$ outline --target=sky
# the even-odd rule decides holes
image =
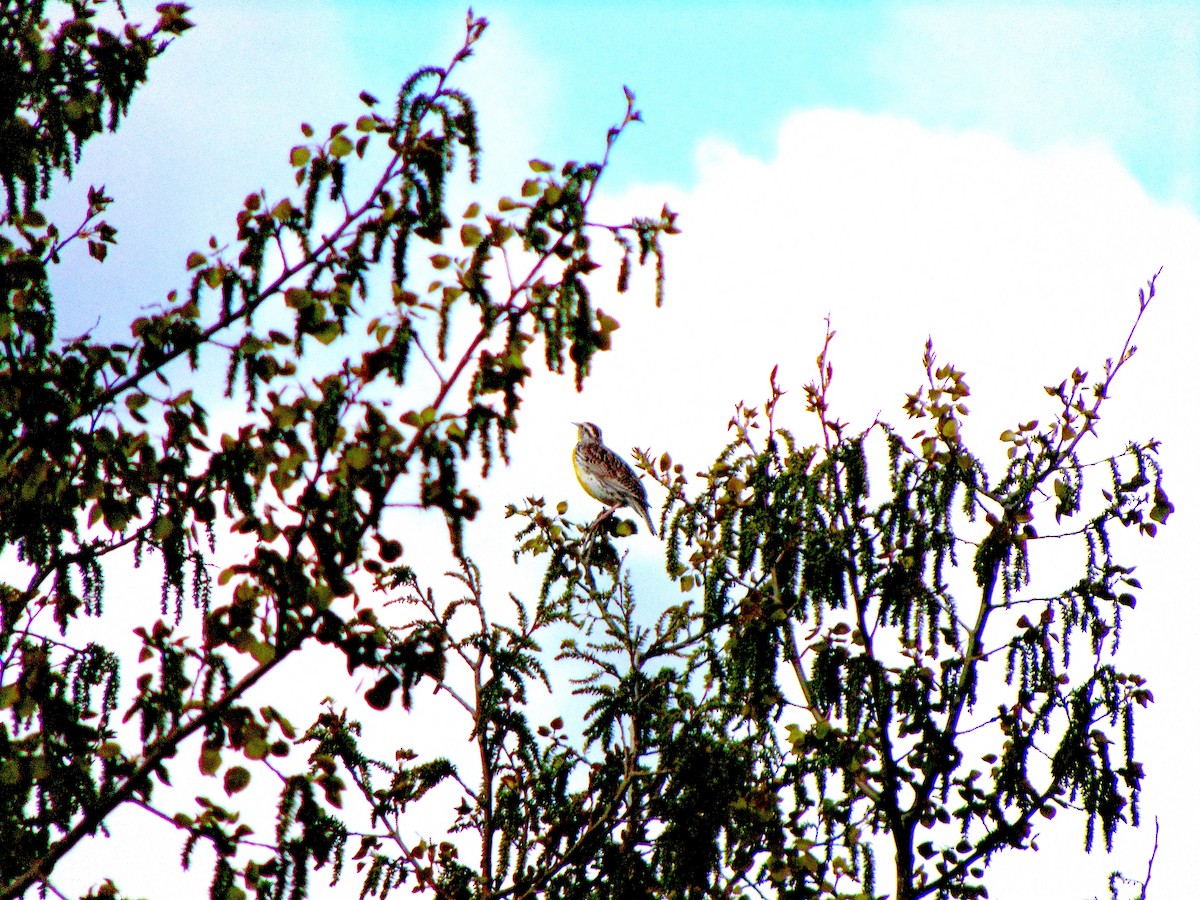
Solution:
[[[1188,571],[1198,541],[1195,400],[1200,224],[1200,3],[477,3],[492,25],[460,81],[480,108],[485,163],[480,198],[514,192],[530,159],[595,158],[631,87],[646,120],[620,140],[598,209],[611,218],[656,212],[666,200],[679,213],[683,233],[668,243],[666,304],[655,311],[645,275],[622,297],[600,291],[600,305],[623,326],[581,396],[566,379],[534,378],[511,466],[483,490],[491,511],[527,495],[569,500],[573,509],[590,510],[567,465],[576,420],[596,421],[617,450],[650,446],[700,470],[720,450],[734,402],[762,402],[772,365],[790,392],[779,408],[791,428],[805,430],[802,397],[829,315],[836,330],[834,400],[842,417],[865,426],[877,414],[902,424],[904,394],[919,384],[922,345],[931,336],[941,359],[966,370],[974,395],[967,433],[984,443],[1015,422],[1051,413],[1041,386],[1057,383],[1077,365],[1095,372],[1119,349],[1136,311],[1137,289],[1162,266],[1159,294],[1138,334],[1139,353],[1120,379],[1092,452],[1097,459],[1131,439],[1160,437],[1176,514],[1156,540],[1135,546],[1144,596],[1125,633],[1127,666],[1149,677],[1158,702],[1141,718],[1139,754],[1149,775],[1142,806],[1144,827],[1120,834],[1115,855],[1083,857],[1078,829],[1057,819],[1039,851],[997,862],[991,895],[1102,896],[1108,871],[1144,872],[1157,816],[1162,830],[1150,896],[1183,897],[1195,884],[1190,835],[1200,787],[1189,777],[1200,709],[1192,689],[1200,616]],[[228,236],[243,195],[261,186],[276,194],[289,186],[288,152],[303,120],[321,127],[358,116],[360,89],[385,99],[419,65],[446,61],[461,41],[464,6],[437,2],[241,2],[195,3],[195,27],[159,60],[120,132],[90,144],[73,183],[57,188],[54,207],[64,219],[93,183],[107,185],[120,242],[102,267],[80,258],[57,275],[61,333],[119,337],[130,315],[184,284],[183,260],[212,234]],[[80,854],[72,879],[85,888],[108,852],[98,843]],[[475,537],[472,549],[504,579],[509,547]],[[657,563],[653,545],[633,551],[634,571],[653,585]],[[150,4],[128,3],[132,16],[150,18]]]

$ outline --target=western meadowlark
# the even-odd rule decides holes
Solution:
[[[617,454],[603,444],[600,430],[594,423],[574,423],[578,428],[578,442],[573,451],[574,470],[583,489],[591,496],[607,506],[609,516],[618,506],[629,506],[645,520],[651,535],[657,536],[650,514],[645,488],[631,467]]]

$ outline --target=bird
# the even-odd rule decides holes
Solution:
[[[600,427],[588,422],[575,422],[578,429],[578,441],[574,448],[572,456],[575,473],[585,492],[607,506],[609,516],[619,506],[629,506],[644,519],[652,536],[657,536],[650,514],[645,488],[631,467],[616,453],[603,444]]]

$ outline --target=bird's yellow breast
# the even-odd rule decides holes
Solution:
[[[581,463],[579,452],[577,448],[572,451],[572,463],[578,482],[588,495],[604,503],[610,502],[606,493],[602,491],[602,482],[586,465]]]

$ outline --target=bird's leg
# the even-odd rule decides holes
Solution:
[[[606,506],[587,529],[584,535],[583,546],[583,555],[586,560],[590,547],[591,543],[603,523],[614,515],[619,505]]]
[[[607,506],[601,511],[593,522],[587,529],[587,534],[594,534],[606,520],[610,518],[615,512],[618,506]]]
[[[606,509],[601,511],[585,531],[584,536],[584,542],[585,546],[591,541],[604,521],[611,513],[611,509]]]

